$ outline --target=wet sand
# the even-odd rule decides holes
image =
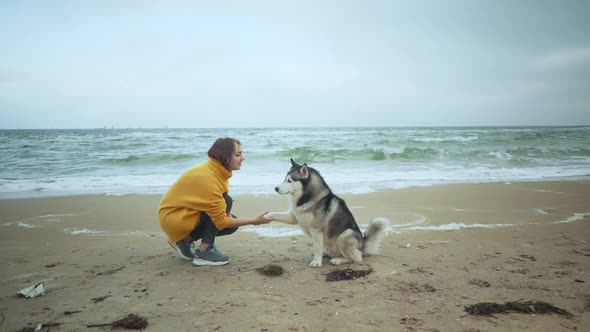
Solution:
[[[496,331],[590,331],[590,243],[590,181],[562,181],[555,182],[495,183],[408,188],[361,195],[343,195],[360,225],[377,216],[387,217],[393,223],[379,256],[366,257],[363,263],[333,267],[326,258],[321,268],[310,268],[311,241],[293,226],[278,224],[245,228],[231,236],[218,238],[217,245],[223,253],[233,258],[228,265],[220,267],[195,267],[175,255],[159,228],[156,213],[161,195],[87,196],[0,200],[0,234],[2,270],[0,274],[0,330],[6,331],[52,323],[56,325],[43,330],[69,331],[109,330],[109,327],[87,328],[89,324],[109,323],[133,313],[148,318],[147,331]],[[571,312],[573,318],[553,314],[496,314],[493,318],[467,315],[465,306],[483,302],[503,303],[518,300],[544,301]],[[284,211],[287,207],[286,197],[276,196],[234,196],[234,214],[250,217],[261,211]],[[373,272],[359,279],[328,282],[325,273],[347,267],[358,270],[372,268]],[[29,300],[15,295],[18,290],[43,281],[47,289],[44,295]],[[263,276],[255,270],[269,263],[280,264],[286,272],[280,277]],[[288,231],[292,235],[276,236]]]

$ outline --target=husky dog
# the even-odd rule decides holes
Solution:
[[[288,172],[284,181],[274,189],[280,194],[289,194],[289,210],[285,212],[273,212],[266,214],[267,218],[293,225],[298,224],[312,240],[314,257],[310,264],[311,267],[321,267],[324,252],[333,257],[329,262],[336,265],[352,262],[361,263],[363,254],[372,255],[377,254],[387,226],[389,222],[384,218],[376,218],[371,221],[365,234],[361,232],[345,201],[333,193],[317,170],[304,164],[300,165],[291,158],[292,167]]]

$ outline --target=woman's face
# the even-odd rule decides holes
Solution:
[[[240,170],[242,161],[245,159],[243,156],[242,148],[240,144],[235,143],[234,146],[234,150],[229,163],[228,167],[230,171],[239,170]]]

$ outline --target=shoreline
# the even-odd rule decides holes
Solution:
[[[156,212],[161,195],[90,195],[0,200],[0,237],[2,265],[0,293],[1,331],[11,331],[40,324],[57,323],[50,331],[87,331],[86,325],[112,322],[130,313],[140,314],[148,319],[146,331],[177,330],[222,331],[344,331],[360,329],[374,331],[487,331],[528,330],[564,331],[590,329],[590,297],[588,271],[590,264],[590,181],[546,181],[439,185],[389,190],[366,194],[342,194],[360,226],[376,216],[385,216],[393,223],[379,256],[365,257],[362,264],[331,266],[325,258],[322,268],[310,269],[311,241],[305,236],[290,233],[281,237],[265,236],[253,231],[242,230],[231,236],[218,238],[217,246],[233,260],[224,267],[196,267],[174,255],[158,225]],[[545,301],[573,313],[572,319],[557,315],[497,314],[495,318],[467,315],[463,307],[480,302],[501,302],[521,300]],[[285,196],[233,195],[235,215],[251,216],[263,211],[284,211],[288,207]],[[373,268],[373,273],[355,280],[327,282],[324,276],[330,271],[347,267],[358,269]],[[16,291],[39,282],[45,282],[46,294],[32,299],[17,298]],[[275,278],[262,276],[254,269],[272,262],[284,266],[285,274]],[[66,229],[86,229],[104,233],[65,233]],[[274,228],[292,231],[298,227],[271,223]],[[452,229],[442,227],[454,224],[483,226]],[[34,228],[18,227],[18,222],[39,226]]]
[[[530,179],[480,180],[432,181],[417,180],[414,182],[406,183],[402,186],[388,187],[380,187],[376,189],[371,189],[363,188],[338,190],[344,184],[338,184],[331,188],[337,195],[350,196],[380,193],[395,190],[400,190],[416,188],[424,188],[442,186],[493,184],[533,183],[546,182],[590,182],[590,174],[585,175],[576,175],[557,177],[549,177],[541,179],[534,178]],[[41,189],[34,191],[36,193],[43,193],[34,195],[32,191],[22,192],[0,192],[0,201],[7,200],[33,199],[50,198],[62,198],[80,196],[126,196],[130,195],[151,196],[163,195],[168,188],[168,185],[157,190],[138,192],[98,192],[70,191],[65,193],[59,192],[48,192]],[[255,192],[242,192],[243,188],[237,188],[230,185],[230,192],[233,192],[232,196],[245,196],[264,197],[274,196],[277,194],[272,190],[267,193]]]

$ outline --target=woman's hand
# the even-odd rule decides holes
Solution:
[[[272,220],[264,216],[269,213],[266,211],[256,216],[253,224],[256,225],[267,224],[271,222]]]

